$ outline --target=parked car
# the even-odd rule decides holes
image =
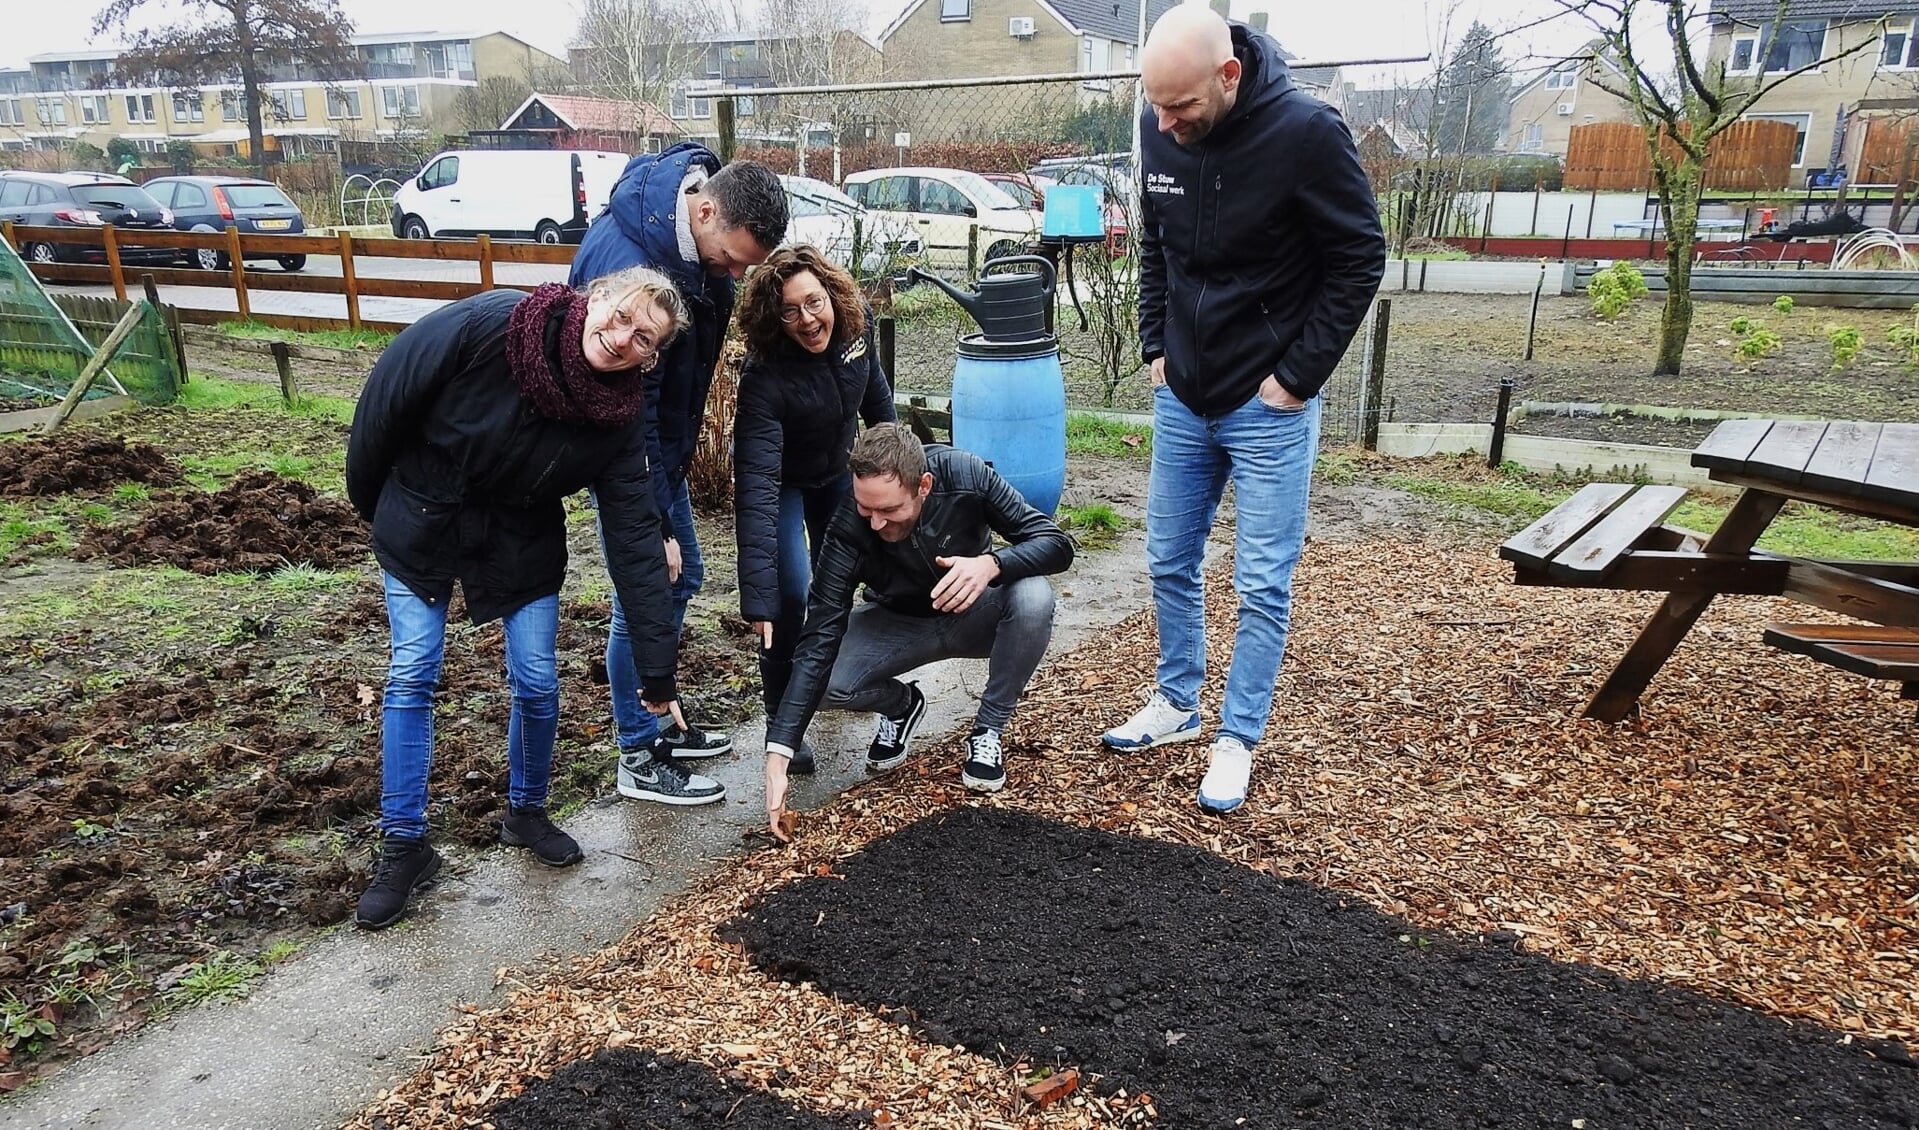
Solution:
[[[862,249],[860,274],[866,278],[892,273],[906,262],[917,262],[923,254],[923,242],[911,225],[873,214],[848,195],[824,181],[806,177],[783,175],[781,180],[788,197],[790,220],[786,241],[788,245],[807,243],[819,248],[832,262],[851,269],[856,220]]]
[[[395,237],[417,239],[485,234],[500,238],[531,239],[545,244],[579,243],[592,219],[605,209],[607,200],[629,158],[623,153],[583,150],[454,150],[435,155],[394,194],[391,222]]]
[[[173,217],[167,208],[127,178],[98,173],[52,173],[0,170],[0,218],[27,226],[87,228],[112,224],[128,242],[119,245],[119,256],[123,262],[166,263],[177,260],[178,249],[146,244],[143,238],[147,232],[172,231]],[[48,265],[57,262],[106,262],[103,246],[36,240],[20,248],[23,259]]]
[[[1039,210],[1044,214],[1044,191],[1062,182],[1043,174],[1027,173],[988,173],[981,175],[1026,207]],[[1106,233],[1106,247],[1111,255],[1118,258],[1126,253],[1129,235],[1129,224],[1126,211],[1120,204],[1109,197],[1103,204],[1102,215]]]
[[[277,185],[266,181],[230,176],[170,176],[151,179],[143,187],[172,212],[174,229],[200,233],[218,233],[233,225],[242,234],[283,235],[303,234],[305,227],[302,212]],[[187,249],[182,253],[187,263],[210,271],[231,269],[228,254],[213,248]],[[245,257],[273,261],[289,272],[303,270],[307,256],[262,252]]]
[[[980,261],[1028,252],[1038,243],[1041,214],[1025,207],[975,172],[943,168],[907,167],[878,169],[854,174],[845,180],[846,193],[872,213],[912,223],[922,236],[927,266],[942,271],[966,271],[970,230],[978,227],[977,246]]]

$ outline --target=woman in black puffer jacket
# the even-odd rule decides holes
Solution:
[[[597,280],[582,293],[554,283],[529,293],[489,291],[439,309],[403,331],[382,353],[357,404],[347,451],[347,490],[355,509],[371,523],[373,549],[383,571],[392,648],[382,714],[382,851],[356,914],[361,927],[382,929],[403,917],[410,894],[431,880],[441,863],[425,837],[435,689],[441,671],[448,600],[457,581],[474,624],[503,619],[511,711],[506,738],[510,778],[502,841],[530,848],[542,863],[562,867],[580,860],[578,844],[550,821],[544,808],[559,711],[556,657],[558,598],[568,560],[564,497],[592,486],[597,495],[613,580],[643,650],[640,671],[649,708],[679,717],[674,676],[676,653],[660,523],[649,487],[641,391],[643,375],[687,319],[684,303],[665,275],[638,267]]]
[[[769,715],[776,709],[790,676],[794,650],[804,618],[813,554],[831,517],[851,491],[848,456],[861,418],[869,425],[895,419],[890,380],[879,362],[873,332],[854,279],[809,245],[777,250],[745,283],[738,306],[739,327],[749,352],[741,377],[734,439],[736,527],[741,613],[759,635],[763,698]],[[789,772],[811,772],[811,751],[801,749]]]

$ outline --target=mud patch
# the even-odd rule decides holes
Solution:
[[[830,878],[809,878],[771,892],[729,928],[763,969],[917,1025],[932,1043],[959,1044],[1014,1063],[1079,1066],[1101,1076],[1101,1086],[1151,1092],[1164,1126],[1203,1127],[1512,1125],[1907,1127],[1919,1119],[1919,1079],[1900,1047],[1860,1044],[1809,1024],[1790,1024],[1704,996],[1525,954],[1512,936],[1452,937],[1383,914],[1351,896],[1262,874],[1201,850],[1105,833],[1018,813],[971,807],[923,820],[837,863]]]
[[[615,1048],[565,1066],[547,1080],[536,1082],[519,1096],[488,1111],[485,1119],[500,1130],[546,1130],[552,1126],[585,1130],[670,1130],[720,1125],[755,1130],[762,1128],[800,1128],[804,1130],[844,1130],[872,1123],[870,1118],[828,1118],[785,1103],[742,1081],[718,1075],[711,1068],[654,1052]]]
[[[130,442],[121,436],[107,436],[86,432],[62,432],[53,436],[0,443],[0,496],[42,496],[103,489],[126,481],[166,487],[183,481],[183,470],[157,448],[147,443]]]
[[[265,571],[301,564],[335,570],[362,563],[369,551],[368,528],[346,501],[322,495],[308,484],[266,471],[244,475],[214,493],[186,490],[156,495],[147,513],[134,524],[91,529],[72,553],[77,560],[99,558],[121,566],[167,564],[200,574]]]

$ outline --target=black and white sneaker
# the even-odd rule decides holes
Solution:
[[[909,755],[911,741],[925,713],[926,701],[917,684],[908,682],[906,686],[909,693],[909,704],[903,714],[895,716],[882,714],[879,718],[877,733],[869,748],[867,764],[869,771],[879,772],[889,770],[901,764]]]
[[[617,771],[616,787],[621,796],[671,805],[692,806],[718,802],[727,795],[724,786],[709,778],[691,773],[670,759],[654,757],[650,752],[622,754]]]
[[[974,729],[966,742],[967,755],[962,768],[962,783],[967,789],[979,792],[992,793],[999,791],[1005,783],[1004,759],[999,732],[980,727]]]
[[[683,730],[673,723],[667,723],[653,743],[654,752],[682,760],[696,760],[716,757],[732,752],[733,744],[729,736],[723,733],[708,732],[690,723]]]
[[[380,855],[375,859],[374,875],[357,902],[356,923],[362,929],[379,930],[395,924],[405,915],[411,896],[431,885],[441,866],[441,858],[424,840],[389,835],[383,838]]]

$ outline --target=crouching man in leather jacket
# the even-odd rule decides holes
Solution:
[[[868,753],[869,770],[887,771],[904,761],[927,704],[917,685],[896,677],[937,660],[960,657],[989,659],[989,671],[962,767],[962,782],[973,791],[998,792],[1005,780],[1000,734],[1050,642],[1055,598],[1047,576],[1065,571],[1074,557],[1073,543],[1052,520],[1029,506],[1006,481],[971,453],[940,445],[924,447],[910,431],[892,422],[863,430],[851,449],[852,495],[834,515],[821,546],[788,687],[768,726],[767,805],[775,837],[790,838],[782,825],[789,761],[820,708],[878,712],[878,731]],[[854,591],[864,583],[868,600],[855,609]],[[994,550],[994,533],[1008,544]]]

